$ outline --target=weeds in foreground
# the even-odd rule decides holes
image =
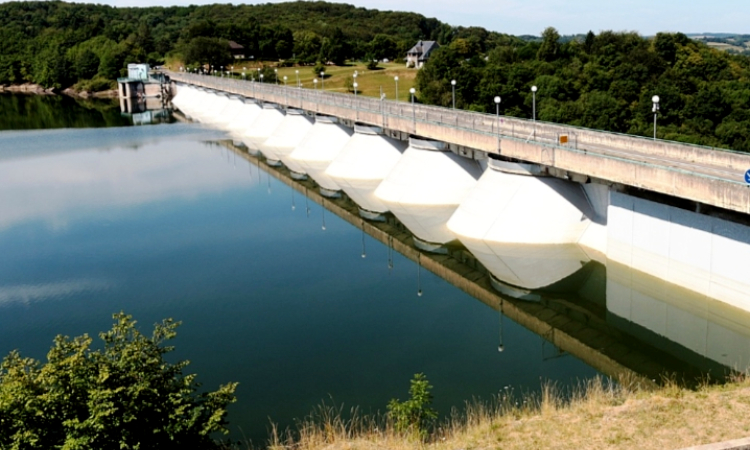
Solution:
[[[396,425],[393,415],[361,415],[357,409],[345,410],[324,404],[297,424],[296,431],[274,429],[268,446],[274,450],[392,449],[399,450],[432,448],[436,450],[479,448],[525,449],[534,448],[556,448],[578,450],[593,448],[654,448],[677,448],[748,436],[749,427],[742,418],[750,416],[750,378],[739,374],[726,384],[713,386],[707,379],[695,389],[684,388],[667,378],[661,388],[637,379],[614,381],[600,377],[581,382],[574,388],[564,389],[553,383],[544,383],[538,393],[519,393],[506,386],[490,401],[471,400],[462,410],[453,410],[448,418],[433,425],[424,436],[406,432]]]

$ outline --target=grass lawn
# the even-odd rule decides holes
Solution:
[[[404,64],[398,63],[381,63],[377,70],[368,70],[364,63],[353,63],[346,66],[326,66],[326,75],[325,80],[321,81],[320,76],[313,74],[313,66],[286,67],[278,69],[279,82],[283,83],[283,77],[287,75],[287,84],[291,86],[295,85],[297,81],[297,70],[299,74],[299,80],[303,88],[311,89],[315,87],[313,80],[318,79],[317,88],[321,89],[325,84],[325,91],[346,92],[345,80],[357,71],[358,95],[380,98],[381,87],[388,99],[395,99],[396,84],[394,80],[395,75],[399,77],[398,86],[398,98],[403,101],[409,101],[409,90],[413,85],[418,70],[406,68]],[[242,74],[242,67],[247,67],[248,73],[258,68],[258,63],[244,63],[234,66],[234,74]]]

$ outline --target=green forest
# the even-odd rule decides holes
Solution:
[[[541,37],[516,37],[475,27],[455,27],[416,13],[381,11],[319,1],[248,5],[213,5],[176,7],[118,8],[102,5],[49,1],[0,3],[0,84],[36,83],[45,87],[99,90],[110,88],[114,79],[125,74],[127,63],[146,62],[155,65],[173,61],[195,66],[201,64],[227,65],[231,61],[228,40],[244,45],[247,58],[268,64],[303,65],[330,62],[340,65],[352,60],[399,59],[419,40],[435,40],[441,45],[417,76],[418,102],[450,106],[452,102],[451,80],[456,80],[456,103],[459,108],[495,113],[494,96],[501,96],[501,114],[531,118],[534,101],[530,87],[535,86],[537,119],[644,136],[653,134],[652,95],[661,97],[657,136],[666,139],[750,151],[750,56],[720,50],[680,33],[660,33],[652,37],[609,31],[561,37],[553,27],[543,31]]]
[[[416,77],[421,101],[450,107],[452,100],[451,80],[456,79],[456,107],[495,113],[494,96],[501,96],[501,114],[531,118],[533,105],[532,86],[536,86],[536,112],[539,120],[651,137],[653,130],[652,96],[659,95],[658,138],[750,151],[750,57],[722,52],[679,33],[672,34],[660,33],[652,38],[644,38],[635,33],[590,32],[583,38],[562,43],[556,30],[548,27],[540,40],[496,46],[485,54],[459,38],[437,51]]]

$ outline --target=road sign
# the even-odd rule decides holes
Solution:
[[[745,172],[744,179],[745,179],[746,183],[750,184],[750,169],[749,169]]]

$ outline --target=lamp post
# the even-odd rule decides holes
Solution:
[[[260,83],[263,83],[263,79],[264,75],[262,73],[259,75],[260,81]]]
[[[318,79],[316,78],[315,77],[313,81],[314,85],[314,90],[317,90],[317,87]]]
[[[243,67],[243,75],[242,73],[243,81],[247,80],[246,79],[246,67]]]
[[[297,80],[297,84],[298,88],[300,87],[299,70],[295,70]]]
[[[656,129],[657,131],[657,114],[660,108],[659,105],[660,99],[658,95],[653,95],[652,100],[653,104],[652,111],[654,115],[654,130],[653,139],[656,140],[657,138]]]
[[[397,102],[399,100],[398,91],[398,80],[399,80],[398,76],[394,76],[395,86],[395,98]]]
[[[275,80],[277,85],[279,84],[278,75],[278,70],[276,67],[274,70],[275,76]]]
[[[454,78],[452,81],[451,79],[452,93],[452,108],[454,109],[456,108],[455,101],[455,91],[456,81]]]
[[[499,96],[494,96],[494,101],[496,105],[496,123],[498,138],[499,139],[500,132],[499,125],[499,105],[501,101],[501,97]]]
[[[325,71],[321,71],[320,74],[322,85],[321,90],[324,90]]]
[[[356,100],[358,84],[359,83],[355,82],[353,84],[355,100]]]
[[[287,84],[287,76],[285,76],[283,77],[284,85],[285,87]]]
[[[533,136],[535,140],[536,126],[536,103],[535,99],[536,93],[538,89],[536,85],[531,86],[532,96],[532,103],[533,107],[532,111],[533,131]]]
[[[409,93],[410,91],[411,96],[411,100],[413,112],[413,119],[414,125],[416,124],[416,120],[415,103],[415,92],[416,92],[415,88],[410,88]]]

